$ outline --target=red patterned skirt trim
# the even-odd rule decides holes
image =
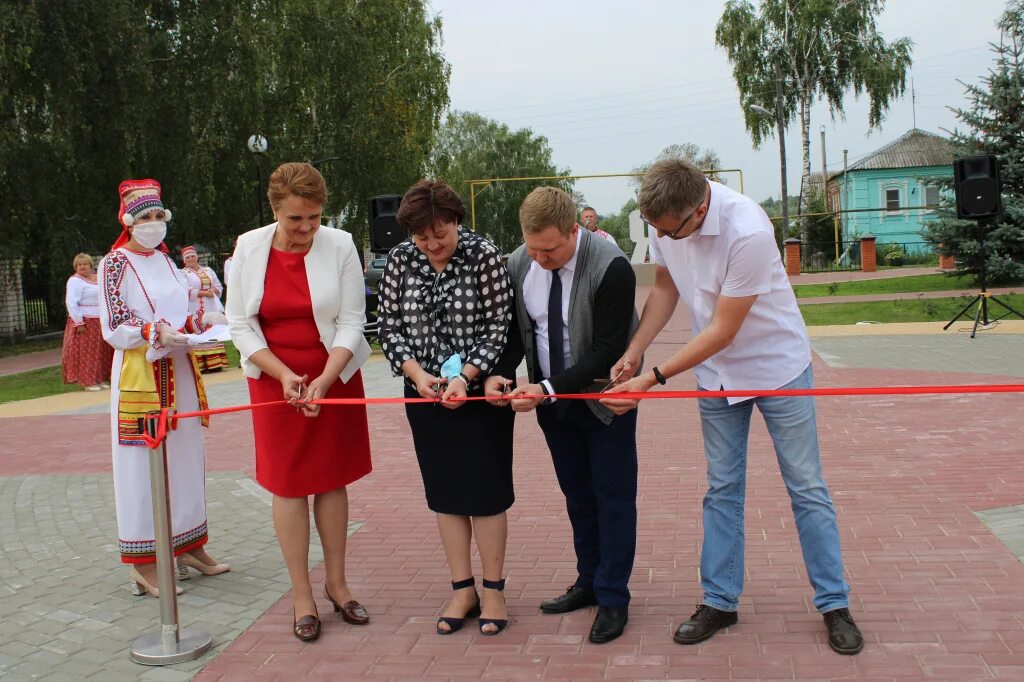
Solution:
[[[91,386],[110,381],[114,349],[104,341],[98,318],[84,318],[84,325],[77,328],[69,317],[65,328],[62,352],[62,375],[65,384],[77,383],[84,387]]]

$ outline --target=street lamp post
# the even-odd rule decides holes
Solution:
[[[266,223],[264,216],[263,202],[262,179],[260,164],[260,155],[266,153],[268,146],[267,138],[258,133],[250,136],[247,142],[247,148],[254,156],[256,171],[256,189],[259,219],[260,219],[260,226]]]
[[[774,114],[777,128],[777,136],[779,141],[782,209],[783,227],[783,239],[787,238],[789,226],[788,194],[787,181],[787,169],[784,130],[785,131],[783,108],[782,81],[780,72],[777,67],[775,80],[776,92],[776,110]],[[769,117],[773,115],[771,111],[759,105],[753,104],[747,108],[757,113]]]

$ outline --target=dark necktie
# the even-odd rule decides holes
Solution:
[[[564,371],[563,323],[562,314],[562,285],[558,268],[551,272],[552,278],[549,296],[548,309],[548,331],[550,376],[554,376]]]

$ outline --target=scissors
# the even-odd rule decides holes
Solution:
[[[615,375],[599,393],[604,393],[617,384],[625,369],[625,363],[622,368],[620,368],[619,372]]]
[[[505,381],[507,382],[502,383],[501,388],[502,394],[501,392],[502,399],[507,399],[510,395],[510,388],[513,382],[509,381]]]

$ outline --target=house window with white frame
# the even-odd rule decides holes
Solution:
[[[885,197],[886,211],[889,213],[898,213],[900,210],[901,201],[900,190],[899,188],[887,188],[885,191]]]
[[[927,185],[924,189],[924,203],[928,211],[933,211],[940,205],[940,188],[935,185]]]

